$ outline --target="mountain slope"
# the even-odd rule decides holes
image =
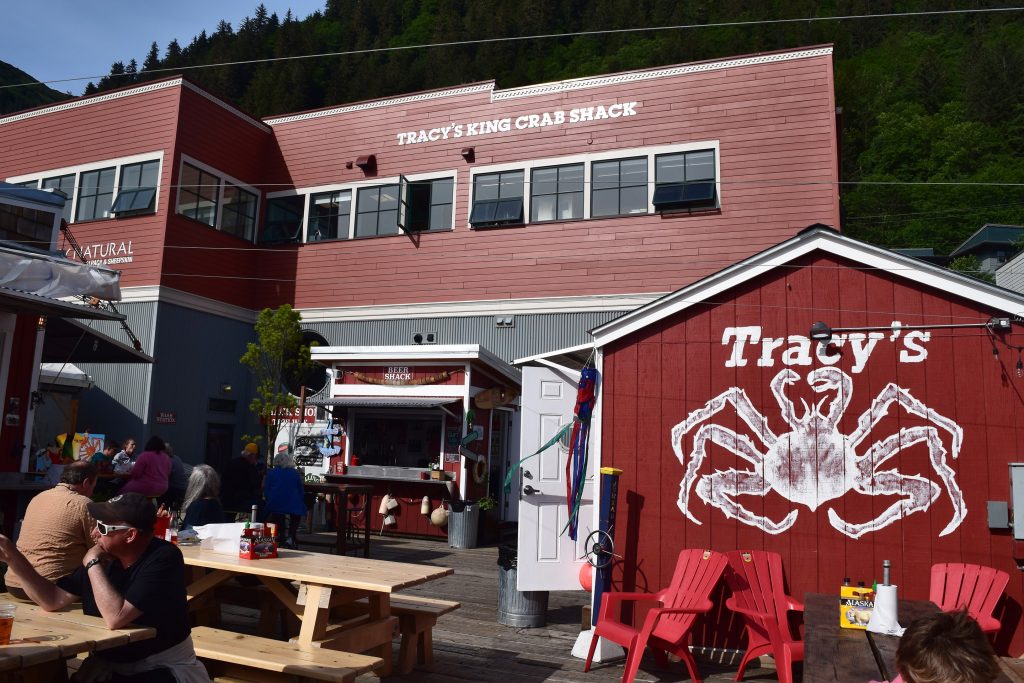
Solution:
[[[25,72],[5,62],[0,61],[0,114],[5,114],[69,99],[71,95],[54,90],[42,84],[14,87],[2,87],[32,82],[37,80]]]

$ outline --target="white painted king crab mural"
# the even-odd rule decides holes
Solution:
[[[690,509],[692,487],[703,502],[720,510],[726,516],[776,535],[794,525],[799,511],[795,509],[778,521],[751,511],[741,503],[741,496],[766,496],[770,489],[787,500],[814,510],[853,491],[868,496],[897,496],[901,498],[868,522],[854,523],[845,520],[830,506],[826,512],[833,528],[854,539],[883,528],[910,514],[927,510],[943,492],[939,484],[924,476],[880,468],[903,448],[923,443],[927,447],[930,463],[948,495],[954,514],[939,536],[948,535],[961,524],[967,513],[964,498],[947,458],[958,458],[963,438],[963,428],[918,400],[906,389],[889,382],[858,419],[856,428],[850,435],[841,434],[837,426],[849,404],[853,390],[853,379],[836,367],[819,367],[805,376],[813,392],[830,394],[811,405],[801,398],[804,413],[800,416],[784,389],[800,381],[801,375],[789,368],[779,371],[770,382],[770,388],[791,431],[777,435],[769,428],[767,418],[758,411],[743,388],[731,387],[708,401],[671,430],[672,448],[685,469],[678,500],[679,509],[694,523],[701,524]],[[894,403],[930,424],[904,427],[898,432],[873,443],[863,443]],[[709,444],[716,444],[749,463],[749,469],[727,469],[699,475]],[[757,444],[749,436],[708,421],[730,404],[761,443]],[[684,437],[697,426],[690,453],[683,451]],[[944,433],[951,437],[950,452],[943,443]]]

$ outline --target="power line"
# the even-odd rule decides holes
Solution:
[[[287,61],[439,48],[490,44],[504,42],[514,42],[649,32],[672,31],[707,28],[731,28],[755,26],[857,20],[1012,12],[1021,11],[1024,7],[1005,7],[927,11],[797,18],[720,22],[709,24],[689,24],[635,28],[571,32],[490,38],[365,49],[235,61],[144,70],[140,74],[151,74],[222,67],[282,62]],[[130,74],[105,74],[100,76],[85,76],[3,85],[0,89],[71,82],[98,79],[107,76],[118,76]]]

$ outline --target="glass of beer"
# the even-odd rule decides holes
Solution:
[[[5,645],[9,644],[14,618],[16,609],[16,605],[12,604],[0,604],[0,645]]]

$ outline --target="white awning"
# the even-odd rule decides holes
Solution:
[[[378,397],[356,396],[345,396],[307,401],[307,405],[380,408],[436,408],[456,402],[461,402],[462,398],[454,397]]]
[[[104,267],[75,262],[55,256],[16,249],[0,247],[0,286],[19,291],[52,298],[60,298],[72,296],[91,296],[106,300],[121,300],[119,284],[120,272]]]

